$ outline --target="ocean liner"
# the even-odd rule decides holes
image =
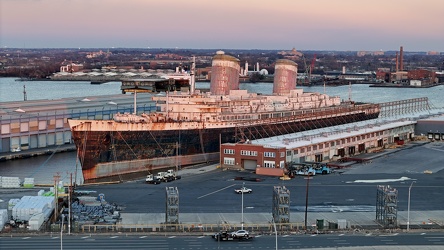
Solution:
[[[141,176],[154,169],[176,166],[181,166],[218,161],[220,144],[228,142],[238,142],[318,128],[377,118],[380,110],[379,105],[340,101],[340,97],[331,97],[324,94],[307,92],[296,88],[297,63],[282,58],[276,61],[272,95],[263,95],[239,89],[239,76],[240,66],[238,59],[220,51],[213,57],[210,91],[205,93],[195,90],[194,76],[192,72],[190,89],[185,91],[169,92],[162,95],[153,95],[152,99],[156,102],[157,111],[145,114],[116,114],[112,120],[69,120],[73,139],[76,145],[85,183],[129,179]],[[195,71],[193,66],[191,72]]]

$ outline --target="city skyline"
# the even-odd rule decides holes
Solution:
[[[405,51],[437,51],[444,52],[444,26],[440,20],[440,13],[444,7],[444,0],[394,0],[388,1],[378,0],[368,1],[342,0],[332,1],[328,0],[298,1],[290,0],[260,1],[248,0],[240,1],[228,0],[221,2],[202,0],[179,1],[175,0],[129,0],[125,1],[111,0],[2,0],[0,4],[0,48],[169,48],[192,49],[265,49],[288,50],[292,48],[300,50],[375,51],[399,50],[399,46],[403,46]]]

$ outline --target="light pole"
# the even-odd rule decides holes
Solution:
[[[408,193],[408,205],[407,218],[408,216],[407,221],[407,231],[409,231],[410,219],[410,201],[411,189],[413,185],[414,182],[415,184],[415,181],[412,181],[411,185],[409,186]]]
[[[241,196],[242,194],[242,202],[241,206],[242,204],[241,215],[241,228],[243,231],[244,227],[244,216],[243,211],[244,207],[243,203],[244,203],[243,197],[244,191],[244,184],[245,184],[243,181]]]
[[[312,177],[311,176],[311,172],[309,172],[307,177],[305,179],[307,180],[306,187],[306,196],[305,213],[305,220],[304,229],[307,230],[307,219],[308,203],[309,186],[309,181]]]
[[[277,233],[276,224],[274,220],[274,217],[272,217],[273,227],[274,225],[275,237],[275,249],[278,250],[278,246]]]
[[[64,219],[64,215],[63,213],[61,217],[62,217],[61,229],[60,234],[60,240],[61,240],[60,242],[61,246],[60,244],[60,249],[63,250],[63,237],[62,239],[63,235],[63,227]]]

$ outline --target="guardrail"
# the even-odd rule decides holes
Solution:
[[[183,224],[180,223],[176,224],[84,224],[79,226],[79,232],[84,233],[96,233],[119,232],[130,232],[134,233],[139,232],[181,232],[185,233],[192,232],[214,232],[223,230],[234,231],[241,229],[241,225],[221,224]],[[253,233],[268,232],[274,232],[274,227],[272,223],[261,223],[259,224],[244,224],[243,229],[247,230]],[[304,225],[301,221],[296,223],[284,223],[276,224],[276,231],[286,231],[284,232],[303,230]]]

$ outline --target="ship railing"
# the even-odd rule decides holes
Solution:
[[[325,118],[334,117],[338,114],[342,115],[347,114],[366,113],[370,111],[374,111],[374,109],[378,105],[371,104],[367,105],[363,105],[351,107],[346,107],[338,106],[333,108],[322,110],[306,110],[301,114],[299,113],[295,115],[280,117],[273,117],[262,119],[247,120],[239,121],[238,127],[245,127],[257,125],[267,123],[285,123],[295,121],[303,121],[310,120],[315,117],[316,118]],[[267,114],[273,114],[272,112]]]

